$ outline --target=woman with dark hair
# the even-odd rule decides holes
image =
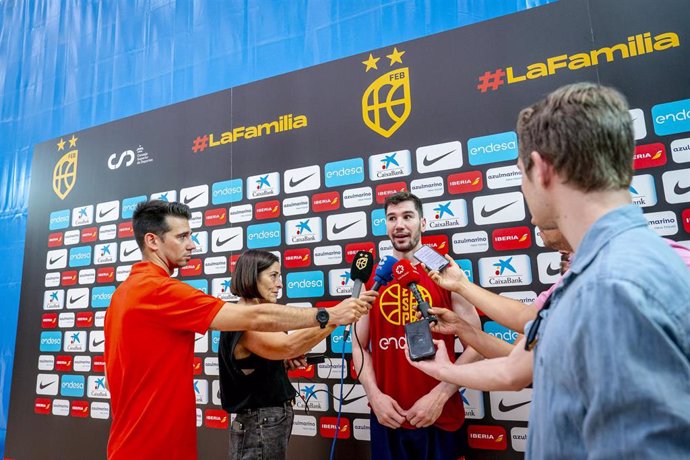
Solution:
[[[230,427],[230,459],[285,459],[293,421],[293,405],[296,393],[288,378],[284,361],[299,359],[332,332],[334,327],[321,322],[321,326],[294,332],[290,334],[278,332],[272,333],[252,331],[222,332],[219,346],[220,388],[222,407],[229,413],[237,414]],[[238,307],[268,302],[275,303],[282,284],[280,261],[273,253],[261,250],[248,250],[238,259],[232,280],[231,292],[240,298]],[[370,304],[374,301],[376,294],[373,290],[361,294],[360,299]],[[343,302],[356,300],[348,299]]]

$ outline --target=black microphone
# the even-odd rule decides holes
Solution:
[[[367,251],[358,251],[355,256],[352,263],[350,273],[350,277],[354,282],[351,298],[358,298],[361,292],[363,285],[370,279],[374,266],[373,255]],[[351,324],[348,324],[343,334],[343,340],[346,341],[350,332]]]

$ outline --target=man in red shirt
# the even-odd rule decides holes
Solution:
[[[349,324],[368,312],[376,294],[368,290],[358,299],[347,299],[327,311],[269,304],[238,308],[206,294],[170,276],[176,268],[188,264],[195,246],[191,239],[190,212],[186,205],[154,200],[139,205],[133,215],[134,234],[142,253],[142,262],[134,265],[129,276],[114,292],[105,320],[105,358],[113,418],[108,445],[108,459],[142,459],[146,458],[197,459],[193,370],[194,333],[204,333],[206,329],[280,331],[332,324]]]
[[[431,459],[438,460],[459,458],[464,442],[459,432],[464,420],[464,408],[456,385],[439,382],[409,365],[405,357],[405,324],[415,320],[413,295],[406,287],[394,282],[382,289],[370,315],[363,318],[356,324],[352,355],[360,380],[367,394],[372,411],[371,420],[371,439],[372,459]],[[414,252],[422,246],[421,235],[426,226],[422,205],[418,197],[408,192],[400,192],[386,198],[385,205],[387,235],[393,244],[393,256],[399,259],[405,258],[414,264],[418,263],[413,257]],[[420,281],[418,285],[421,294],[433,308],[450,308],[471,324],[480,327],[479,317],[473,306],[459,296],[437,286],[419,266]],[[446,341],[450,361],[454,360],[454,336],[434,334],[434,338]],[[458,362],[470,362],[481,357],[471,349],[458,358]]]

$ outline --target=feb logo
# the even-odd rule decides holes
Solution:
[[[362,115],[365,125],[382,136],[388,138],[398,130],[405,122],[409,116],[411,109],[409,67],[392,69],[372,82],[365,91],[362,97]],[[394,48],[393,52],[385,57],[389,58],[389,67],[393,67],[395,63],[402,65],[402,57],[405,53]],[[368,59],[362,62],[366,67],[365,71],[378,70],[378,62],[381,58],[375,57],[370,53]]]
[[[389,286],[380,294],[379,305],[382,316],[390,323],[397,326],[401,326],[416,321],[416,311],[417,303],[411,291],[403,287],[396,283]],[[423,300],[427,301],[433,308],[433,301],[428,290],[422,286],[417,285]],[[405,270],[399,265],[396,269]]]
[[[62,200],[70,193],[76,183],[77,173],[78,150],[76,149],[77,137],[73,135],[69,140],[69,148],[74,148],[63,155],[54,167],[53,176],[53,189],[56,195]],[[58,152],[65,150],[65,140],[61,138],[57,144]]]

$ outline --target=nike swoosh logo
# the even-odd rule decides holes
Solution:
[[[238,236],[237,234],[235,235],[230,237],[223,240],[222,240],[219,238],[216,239],[216,246],[221,246],[228,242],[229,241],[237,237]]]
[[[353,403],[361,399],[366,397],[366,394],[355,398],[348,399],[343,401],[343,406],[347,405],[348,404]]]
[[[75,298],[74,298],[70,296],[69,301],[70,304],[72,304],[76,302],[85,297],[85,294]]]
[[[55,383],[55,381],[52,381],[46,384],[42,383],[44,382],[39,383],[39,388],[42,390]]]
[[[313,173],[309,175],[298,180],[294,180],[294,178],[291,178],[289,182],[289,186],[291,187],[295,187],[297,186],[314,175],[316,173]]]
[[[358,221],[353,222],[342,227],[337,227],[337,224],[333,226],[332,230],[333,234],[338,234],[355,225],[361,221],[362,220],[358,220]]]
[[[137,251],[138,248],[134,248],[136,249],[129,250],[129,251],[125,249],[123,252],[123,256],[126,257],[127,257]]]
[[[502,399],[499,403],[498,408],[501,412],[508,412],[531,403],[531,401],[527,401],[515,404],[507,405],[505,405],[503,401]]]
[[[105,339],[98,341],[94,340],[92,341],[92,345],[93,347],[97,347],[104,343],[105,341]]]
[[[453,150],[435,158],[430,160],[427,155],[423,159],[423,165],[428,167],[429,166],[430,166],[456,151],[456,149]]]
[[[546,273],[548,276],[552,276],[559,275],[560,273],[560,265],[558,268],[554,269],[550,266],[552,265],[548,265],[546,269]]]
[[[200,193],[190,198],[189,197],[185,197],[183,201],[185,205],[186,205],[193,201],[204,193],[205,192],[200,192]]]
[[[112,208],[104,212],[103,211],[99,211],[99,218],[103,218],[104,217],[115,209],[115,207]]]
[[[195,337],[195,342],[200,340],[206,336],[202,335],[200,336],[196,338]]]
[[[674,193],[678,195],[681,195],[690,191],[690,186],[685,187],[681,187],[680,184],[680,182],[679,182],[675,184],[674,189]]]
[[[61,258],[65,256],[63,255],[56,258],[50,258],[49,263],[49,265],[51,265],[55,263],[61,259]]]
[[[512,202],[507,204],[499,207],[492,210],[487,210],[485,206],[481,209],[480,213],[482,217],[487,218],[514,204],[518,201],[514,201]]]

